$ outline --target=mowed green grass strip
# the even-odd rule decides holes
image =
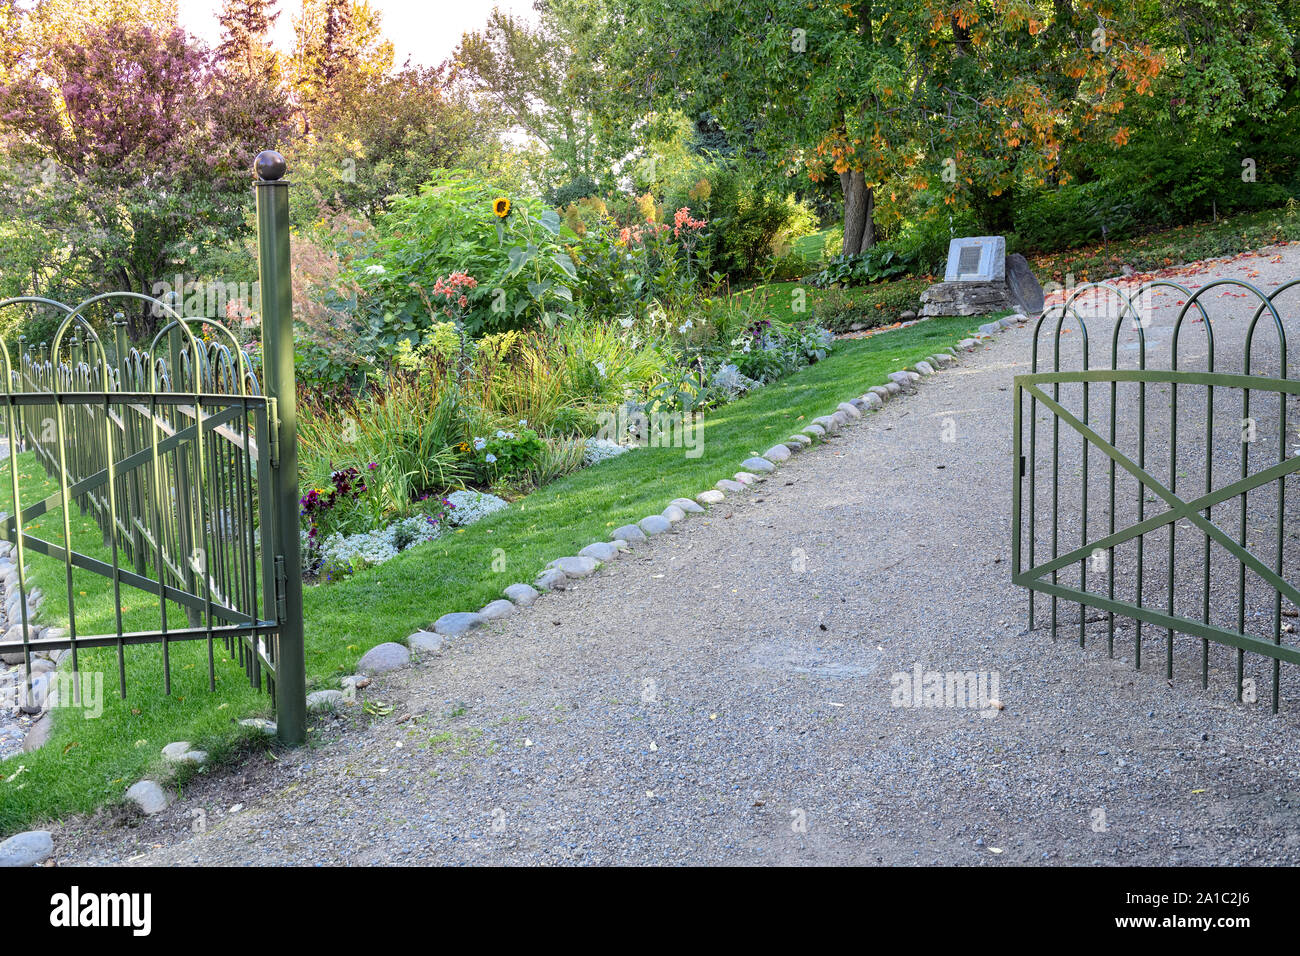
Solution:
[[[844,400],[884,381],[886,374],[956,342],[980,321],[969,317],[937,319],[864,339],[839,341],[828,359],[706,416],[701,429],[702,454],[689,458],[684,447],[639,449],[554,482],[492,516],[338,583],[308,589],[304,600],[309,688],[334,687],[368,648],[387,641],[400,641],[446,612],[478,610],[514,581],[530,582],[548,561],[609,537],[614,528],[661,511],[673,497],[691,497],[740,471],[743,459],[760,453]],[[181,739],[208,751],[215,766],[252,742],[237,720],[253,714],[272,716],[269,699],[250,688],[241,668],[216,644],[217,691],[208,692],[206,642],[172,645],[172,695],[163,694],[161,650],[156,646],[126,649],[128,698],[118,696],[117,659],[113,649],[81,653],[80,671],[103,674],[103,714],[93,718],[76,709],[58,709],[51,741],[37,752],[18,755],[0,765],[0,834],[113,802],[138,778],[161,770],[160,748]],[[77,570],[72,581],[80,633],[113,631],[113,591],[107,579]],[[52,622],[64,615],[64,564],[29,553],[33,581],[49,596],[42,617]],[[123,588],[124,625],[128,631],[157,628],[157,599]],[[28,454],[20,456],[24,501],[33,502],[58,489]],[[84,553],[109,558],[96,523],[73,510],[73,546]],[[51,512],[27,527],[30,534],[60,542],[62,514]],[[0,508],[9,509],[7,493],[0,487]],[[174,607],[171,621],[184,620]]]

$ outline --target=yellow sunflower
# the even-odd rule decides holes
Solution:
[[[493,210],[495,215],[499,218],[504,218],[509,215],[511,207],[511,201],[506,197],[498,197],[493,203]]]

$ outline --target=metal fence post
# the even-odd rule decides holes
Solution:
[[[281,153],[265,150],[255,160],[257,222],[264,386],[266,394],[275,401],[276,419],[270,427],[277,431],[278,461],[271,474],[276,522],[273,541],[263,536],[262,561],[282,560],[281,601],[277,614],[279,625],[278,652],[276,659],[276,693],[278,736],[284,744],[301,744],[306,738],[305,664],[300,543],[296,403],[290,258],[288,183],[283,180],[287,165]]]

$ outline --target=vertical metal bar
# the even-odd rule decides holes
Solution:
[[[273,488],[267,491],[274,496],[276,526],[272,540],[264,534],[264,562],[271,553],[284,562],[283,614],[279,615],[276,666],[277,723],[279,739],[288,744],[302,743],[306,737],[305,661],[298,503],[297,423],[290,260],[288,183],[282,180],[287,167],[281,154],[266,150],[256,158],[256,194],[265,386],[266,394],[277,402],[278,459],[273,469]]]

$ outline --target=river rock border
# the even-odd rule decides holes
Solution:
[[[0,654],[0,699],[6,711],[0,714],[0,741],[8,745],[17,739],[17,731],[23,732],[19,747],[4,754],[4,760],[38,749],[48,740],[52,718],[50,712],[57,696],[48,692],[50,677],[69,651],[31,651],[30,680],[25,665],[26,654],[22,651]],[[10,641],[22,641],[22,614],[18,605],[21,598],[18,569],[10,542],[0,542],[0,631]],[[37,622],[43,594],[39,586],[27,590],[27,617],[32,641],[63,636],[61,629],[45,627]]]
[[[452,611],[439,616],[428,629],[410,634],[405,641],[386,642],[370,649],[357,662],[356,673],[341,679],[342,690],[322,689],[308,695],[308,711],[317,713],[333,711],[355,699],[356,691],[368,685],[371,677],[411,665],[438,653],[448,641],[533,604],[545,592],[566,590],[571,582],[594,574],[601,566],[671,530],[674,525],[724,502],[728,496],[741,495],[798,453],[896,399],[914,392],[919,382],[958,362],[957,356],[990,341],[995,335],[1024,324],[1030,317],[1019,313],[980,325],[977,332],[949,348],[888,375],[885,381],[839,403],[833,411],[813,419],[807,426],[761,454],[740,462],[741,470],[691,498],[675,498],[660,512],[613,530],[608,541],[592,542],[575,555],[554,558],[531,583],[513,583],[504,589],[503,596],[477,611]]]

